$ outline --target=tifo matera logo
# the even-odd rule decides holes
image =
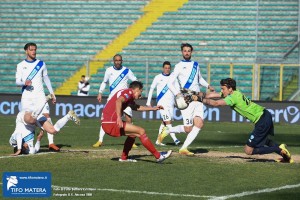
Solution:
[[[12,187],[17,187],[15,186],[19,183],[18,182],[17,176],[10,176],[6,178],[7,180],[7,190],[8,190]]]

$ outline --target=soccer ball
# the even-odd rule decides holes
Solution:
[[[176,96],[175,99],[175,106],[180,110],[186,109],[188,106],[189,105],[186,101],[183,95],[178,95],[180,96]]]
[[[90,77],[86,76],[85,79],[86,82],[90,80]]]

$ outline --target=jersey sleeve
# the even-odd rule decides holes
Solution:
[[[132,89],[127,89],[123,91],[122,91],[119,97],[122,97],[120,96],[124,97],[125,100],[124,103],[127,103],[134,100],[133,92]]]
[[[129,68],[128,78],[132,81],[136,81],[137,79],[137,78]]]
[[[173,73],[171,73],[167,86],[168,84],[168,87],[173,94],[176,95],[179,93],[180,93],[180,91],[177,87],[176,89],[176,84],[177,78],[179,73],[177,69],[176,71],[176,65]]]
[[[19,86],[24,86],[25,84],[25,80],[22,80],[22,67],[19,65],[17,65],[16,74],[16,85]]]
[[[109,79],[109,67],[105,72],[104,78],[101,84],[100,83],[99,93],[103,93],[104,90],[106,86]]]
[[[234,106],[235,104],[234,100],[231,95],[229,95],[225,98],[224,99],[224,100],[228,106]]]
[[[47,68],[45,62],[41,61],[43,62],[43,68],[42,75],[43,77],[48,76],[48,73]]]
[[[157,77],[156,75],[150,87],[150,90],[149,91],[146,105],[149,106],[151,105],[151,101],[154,89],[156,88],[157,84]]]

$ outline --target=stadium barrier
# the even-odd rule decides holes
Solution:
[[[76,96],[57,96],[57,102],[54,106],[51,102],[49,102],[50,108],[50,115],[53,117],[61,117],[66,114],[70,110],[74,110],[79,117],[84,118],[101,118],[101,113],[106,102],[106,98],[103,98],[103,103],[98,103],[95,96],[82,97]],[[258,103],[263,106],[267,108],[271,113],[273,117],[273,121],[277,123],[300,124],[300,114],[299,110],[300,106],[300,101],[295,102],[289,101],[284,102],[274,101],[269,102],[267,101],[259,101]],[[227,106],[223,107],[214,107],[205,106],[204,113],[205,121],[214,122],[249,122]],[[20,103],[21,95],[7,94],[0,94],[0,115],[5,115],[16,116],[19,111],[20,107]],[[136,120],[160,120],[160,115],[158,111],[152,111],[150,112],[134,112],[133,117]],[[183,120],[179,110],[175,108],[174,113],[174,120]],[[147,99],[141,99],[136,102],[141,105],[146,105]],[[152,105],[155,105],[154,99],[152,103]]]

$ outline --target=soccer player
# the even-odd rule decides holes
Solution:
[[[173,140],[175,144],[175,145],[179,145],[180,141],[176,138],[175,133],[185,132],[184,131],[184,126],[180,125],[173,127],[172,124],[174,109],[174,95],[169,89],[167,85],[171,72],[171,64],[168,60],[163,63],[162,69],[162,73],[159,74],[155,76],[149,90],[148,97],[146,105],[151,107],[151,101],[153,92],[156,87],[157,93],[157,105],[160,105],[164,107],[164,109],[159,110],[162,118],[162,122],[160,126],[158,134],[162,132],[164,128],[167,128],[169,133]],[[157,140],[155,145],[166,146],[161,141]]]
[[[136,162],[136,160],[127,158],[130,150],[135,141],[135,138],[138,137],[143,145],[148,151],[152,153],[157,160],[157,162],[161,162],[168,158],[172,152],[170,149],[168,152],[159,152],[157,151],[143,128],[121,120],[122,115],[125,108],[129,105],[133,110],[142,111],[147,111],[163,109],[163,107],[161,106],[150,107],[146,106],[141,106],[135,103],[135,100],[140,98],[142,92],[143,86],[141,82],[137,81],[133,81],[129,86],[129,88],[120,90],[113,95],[107,103],[104,108],[102,114],[101,120],[103,129],[105,133],[113,137],[128,136],[124,144],[123,152],[119,161],[122,162]]]
[[[200,68],[199,64],[195,61],[191,60],[193,49],[192,45],[188,44],[189,43],[185,43],[181,45],[181,50],[183,58],[184,59],[175,65],[174,72],[170,76],[168,83],[168,86],[172,93],[177,96],[181,94],[179,89],[175,87],[175,81],[178,80],[181,88],[188,89],[199,92],[200,88],[199,84],[203,86],[211,91],[214,91],[214,88],[207,83],[202,76],[200,72]],[[191,102],[186,109],[181,110],[181,115],[182,113],[184,128],[185,132],[188,133],[187,137],[179,151],[180,154],[185,155],[195,155],[188,150],[188,146],[192,143],[197,136],[204,124],[203,108],[203,104],[200,102]],[[163,134],[161,138],[166,137]]]
[[[16,128],[9,141],[10,145],[14,147],[14,155],[18,155],[22,153],[25,154],[34,154],[38,152],[40,148],[40,141],[42,136],[42,132],[38,135],[36,144],[34,146],[33,144],[35,128],[38,127],[46,131],[50,134],[54,134],[58,133],[63,126],[70,120],[74,121],[78,125],[80,124],[80,120],[74,112],[75,111],[69,111],[67,115],[66,115],[60,119],[53,126],[41,112],[45,104],[40,103],[36,107],[38,108],[34,111],[20,111],[17,116],[16,123]]]
[[[122,89],[124,89],[128,88],[128,80],[134,81],[137,80],[137,79],[131,70],[126,67],[122,65],[123,59],[122,61],[122,57],[120,54],[116,54],[113,58],[114,66],[112,66],[106,69],[103,81],[100,86],[99,91],[99,93],[97,97],[98,102],[102,102],[102,94],[108,82],[110,89],[110,94],[107,100],[108,102],[116,92]],[[102,125],[100,128],[99,137],[98,141],[92,146],[94,147],[100,147],[102,144],[105,133],[103,130]],[[128,123],[132,123],[132,109],[129,107],[124,110],[124,114],[125,118]],[[134,143],[132,147],[137,147]]]
[[[202,92],[196,96],[194,94],[193,99],[204,103],[205,104],[213,106],[229,106],[238,113],[249,120],[255,124],[254,130],[250,133],[246,144],[244,150],[247,155],[276,153],[282,156],[282,159],[278,160],[279,161],[294,163],[290,153],[284,144],[279,145],[275,142],[270,139],[269,136],[274,136],[274,128],[273,123],[272,116],[268,110],[261,106],[253,102],[238,90],[236,88],[236,81],[231,78],[227,78],[220,81],[221,89],[221,93],[211,93],[204,96]],[[222,99],[214,100],[210,98],[220,98]]]
[[[43,85],[43,81],[45,83],[49,91],[52,96],[52,103],[54,104],[56,103],[56,99],[48,74],[45,62],[36,58],[37,46],[35,43],[27,43],[24,48],[26,55],[26,59],[21,62],[17,65],[16,76],[16,84],[22,87],[21,108],[22,111],[31,111],[35,109],[37,102],[45,102],[45,94]],[[52,134],[47,134],[49,143],[49,150],[59,151],[59,147],[54,144],[54,138]],[[46,104],[43,111],[44,115],[51,124],[52,122],[50,116],[50,111],[48,102]]]

